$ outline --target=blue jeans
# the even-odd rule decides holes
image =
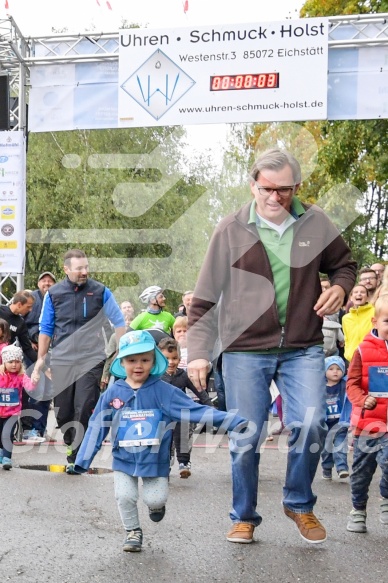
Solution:
[[[268,413],[271,403],[269,387],[272,380],[276,383],[283,400],[283,421],[291,432],[288,443],[289,447],[285,485],[283,492],[283,504],[292,511],[299,513],[311,512],[316,500],[311,487],[319,461],[327,429],[325,422],[326,408],[326,385],[323,348],[315,346],[288,352],[271,354],[237,353],[223,353],[223,375],[226,392],[226,404],[228,410],[238,410],[238,414],[254,422],[256,426],[255,434],[238,441],[241,450],[245,446],[247,451],[231,451],[233,496],[233,507],[230,516],[233,522],[246,522],[258,526],[262,519],[256,510],[259,473],[260,447],[267,434]]]
[[[44,436],[47,426],[48,414],[51,402],[52,394],[52,382],[42,373],[35,390],[30,393],[23,392],[23,409],[21,419],[23,430],[29,430],[34,429],[42,436]]]
[[[15,430],[18,420],[19,419],[17,415],[12,416],[7,418],[0,418],[0,449],[1,457],[12,458],[13,445]]]
[[[383,498],[388,498],[388,434],[386,433],[381,437],[373,438],[360,436],[354,438],[354,446],[352,472],[351,479],[350,477],[352,502],[354,508],[360,510],[365,510],[367,505],[369,487],[378,464],[382,471],[380,483],[380,493]]]
[[[331,469],[335,466],[337,472],[344,470],[348,471],[348,463],[347,459],[348,445],[348,427],[338,423],[338,419],[333,420],[328,420],[327,423],[329,431],[326,437],[324,447],[321,454],[322,460],[322,468],[327,470]]]

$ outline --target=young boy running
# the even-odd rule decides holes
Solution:
[[[176,388],[160,380],[169,365],[149,332],[137,330],[126,334],[120,339],[118,357],[112,362],[111,373],[120,379],[101,395],[91,419],[76,459],[75,471],[81,473],[87,470],[111,427],[112,431],[112,447],[115,493],[119,511],[126,534],[122,550],[132,552],[141,551],[143,534],[140,524],[137,505],[139,476],[143,483],[143,500],[148,507],[150,519],[157,523],[163,519],[168,495],[168,480],[172,431],[171,422],[210,422],[217,426],[223,425],[228,431],[232,431],[241,423],[245,424],[246,420],[233,414],[220,412],[209,407],[196,403]]]
[[[346,479],[349,475],[347,456],[348,446],[347,437],[349,424],[341,422],[341,416],[345,400],[346,390],[346,383],[343,377],[345,373],[345,363],[341,357],[337,356],[330,356],[325,359],[326,383],[326,401],[327,405],[326,418],[326,422],[328,426],[328,434],[326,437],[325,444],[321,454],[322,466],[322,474],[324,479],[328,480],[332,480],[332,469],[335,466],[339,479]]]
[[[180,362],[180,348],[178,342],[171,338],[165,338],[157,345],[168,361],[168,367],[165,373],[161,379],[186,393],[186,388],[192,391],[202,404],[213,406],[211,399],[206,391],[199,392],[195,387],[188,377],[187,372],[178,366]],[[190,423],[182,423],[178,422],[173,432],[173,439],[175,447],[177,460],[178,460],[180,477],[185,479],[191,476],[191,460],[192,438],[195,425]]]
[[[348,371],[347,394],[352,405],[351,424],[354,435],[354,453],[351,479],[350,477],[352,502],[353,507],[348,518],[347,530],[356,533],[365,533],[367,529],[366,525],[368,493],[372,479],[378,464],[383,472],[380,481],[380,522],[388,526],[388,428],[387,424],[388,402],[388,295],[382,295],[375,303],[375,314],[372,319],[373,329],[363,340],[354,354]]]

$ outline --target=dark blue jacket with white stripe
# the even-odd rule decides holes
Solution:
[[[125,327],[124,319],[111,291],[101,283],[89,278],[86,283],[82,285],[75,284],[67,277],[51,287],[44,296],[39,328],[40,333],[50,336],[52,340],[52,351],[51,364],[68,364],[88,360],[91,368],[105,359],[105,344],[102,329],[108,319],[116,327]]]

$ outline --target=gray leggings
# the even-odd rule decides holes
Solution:
[[[119,471],[115,471],[114,476],[115,496],[123,526],[127,532],[140,527],[137,504],[139,496],[138,487],[138,478]],[[142,494],[143,502],[152,510],[160,509],[165,505],[168,497],[168,477],[156,477],[146,478],[142,478],[143,483]]]

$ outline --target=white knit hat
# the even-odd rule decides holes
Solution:
[[[21,348],[14,345],[11,345],[4,347],[1,352],[1,356],[3,363],[14,361],[14,360],[22,362],[23,360],[23,352]]]

